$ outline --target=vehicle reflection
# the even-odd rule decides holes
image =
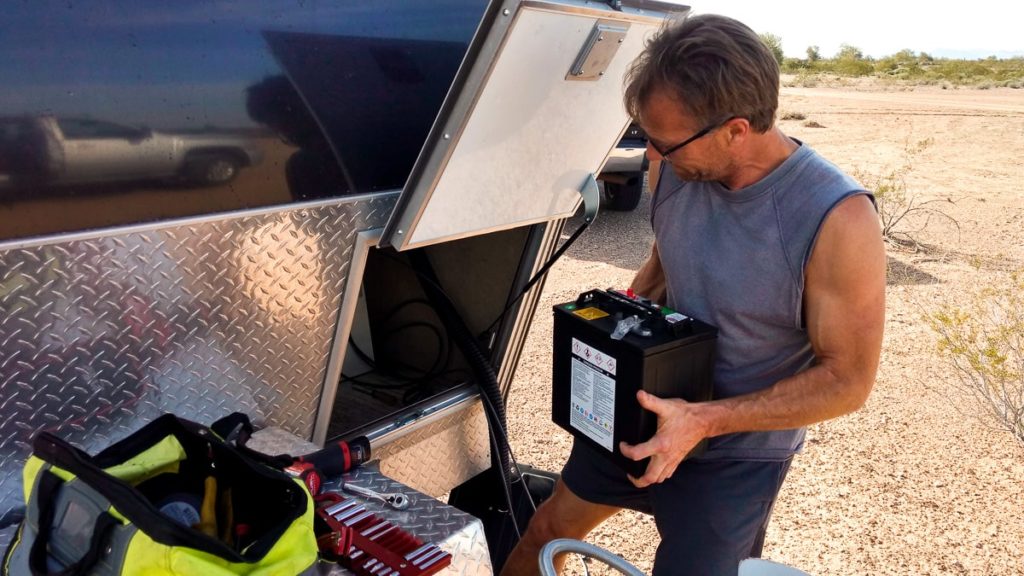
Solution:
[[[0,117],[0,240],[42,234],[89,229],[281,204],[294,200],[284,179],[283,166],[296,149],[266,128],[195,128],[159,130],[116,123],[84,116],[24,115]]]
[[[0,119],[0,156],[6,165],[0,168],[9,187],[16,188],[29,187],[42,188],[99,183],[152,181],[172,183],[177,186],[201,186],[222,185],[234,180],[242,169],[257,165],[262,161],[263,154],[253,138],[238,134],[196,131],[191,133],[168,133],[155,131],[147,127],[132,127],[92,118],[41,115]]]

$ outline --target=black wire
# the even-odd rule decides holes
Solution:
[[[490,413],[489,421],[493,421],[496,425],[488,426],[489,437],[492,450],[499,455],[502,451],[495,428],[499,429],[501,436],[510,459],[514,464],[518,475],[518,465],[513,457],[507,434],[502,425],[502,419],[487,394],[481,392],[480,396],[485,407]],[[422,273],[411,264],[385,251],[379,251],[379,254],[407,267],[415,273],[419,279],[429,284],[454,308],[454,304],[443,287],[428,276]],[[496,464],[502,479],[502,486],[513,527],[518,537],[522,536],[516,518],[510,489],[511,481],[508,477],[509,472],[504,466]],[[523,291],[505,308],[486,333],[499,321],[526,292]],[[554,262],[550,261],[528,284],[527,291]],[[536,506],[529,492],[525,487],[525,480],[521,480],[524,484],[524,491],[527,496],[527,500],[535,512]],[[585,226],[574,233],[572,240],[580,234]],[[559,252],[559,256],[568,246],[569,242]]]
[[[399,326],[389,332],[384,338],[384,342],[388,342],[398,334],[412,328],[425,328],[432,331],[438,343],[438,352],[430,368],[426,370],[411,365],[397,359],[391,361],[395,368],[405,368],[414,373],[414,377],[422,376],[427,377],[435,373],[438,368],[443,368],[450,354],[444,354],[450,348],[446,343],[446,339],[438,328],[434,325],[428,322],[420,321],[416,321]],[[394,373],[400,376],[406,376],[395,370]]]
[[[371,357],[362,350],[357,344],[351,334],[349,336],[349,345],[360,359],[365,363],[370,366],[375,368],[376,364],[375,359]]]
[[[591,220],[585,220],[546,262],[542,267],[527,283],[521,290],[506,306],[498,316],[488,327],[484,333],[490,333],[495,327],[505,316],[529,291],[534,285],[545,277],[550,269],[589,226]]]
[[[501,465],[496,465],[502,480],[500,483],[502,487],[506,502],[508,506],[508,513],[512,523],[515,532],[518,540],[522,538],[522,534],[517,521],[510,486],[510,481],[507,477],[508,471],[503,469]],[[501,450],[497,436],[494,431],[495,426],[488,426],[489,436],[492,452],[497,453]],[[490,401],[484,400],[484,405],[490,407]],[[487,395],[481,394],[482,399]]]
[[[433,332],[438,344],[438,351],[429,369],[425,370],[396,359],[389,363],[389,369],[378,366],[376,360],[360,348],[351,335],[349,337],[349,345],[361,360],[372,367],[379,369],[382,373],[404,378],[414,379],[423,377],[428,378],[446,373],[446,368],[450,364],[451,356],[450,339],[434,324],[424,321],[417,321],[398,326],[383,336],[383,341],[388,342],[397,334],[409,329],[419,327],[426,328]],[[421,304],[426,306],[433,312],[428,301],[421,298],[414,298],[402,302],[390,310],[384,317],[385,322],[392,319],[404,308],[416,304]],[[363,386],[370,386],[386,387],[368,382],[363,382]],[[406,368],[412,374],[400,372],[394,368]],[[392,388],[404,387],[408,384],[403,384]]]

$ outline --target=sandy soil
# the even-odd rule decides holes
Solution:
[[[927,248],[917,252],[891,249],[885,344],[877,384],[866,406],[855,414],[810,427],[806,449],[794,462],[769,530],[765,556],[815,574],[1024,574],[1024,449],[1008,433],[992,429],[976,419],[973,404],[955,392],[953,376],[936,353],[935,337],[920,317],[945,302],[966,302],[977,288],[1005,280],[1010,271],[1024,266],[1024,91],[851,86],[836,88],[784,88],[780,111],[803,114],[806,119],[781,121],[782,128],[849,171],[870,177],[906,166],[907,191],[921,200],[940,199],[936,205],[959,222],[959,231],[948,221],[937,219],[916,236]],[[645,206],[630,214],[606,212],[552,270],[509,400],[513,446],[519,461],[558,471],[571,445],[570,436],[539,415],[550,414],[550,306],[592,287],[624,287],[646,255],[652,235]],[[594,532],[588,540],[618,553],[649,573],[658,537],[651,518],[624,511]],[[906,150],[930,138],[921,152],[911,155]]]

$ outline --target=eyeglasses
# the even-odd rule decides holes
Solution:
[[[654,149],[663,158],[668,159],[668,156],[710,133],[737,117],[731,117],[723,121],[712,124],[700,130],[685,140],[675,145],[669,147],[663,150],[661,147],[651,140],[648,141]]]

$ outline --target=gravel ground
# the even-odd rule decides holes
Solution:
[[[974,416],[980,412],[954,389],[954,376],[936,353],[936,339],[921,316],[946,302],[965,302],[980,287],[1005,281],[1010,271],[1024,267],[1024,92],[1007,89],[983,90],[924,88],[897,90],[866,86],[784,88],[781,109],[806,118],[780,121],[785,132],[808,143],[846,170],[870,176],[909,165],[904,176],[909,192],[919,200],[941,200],[936,205],[956,220],[960,228],[940,217],[916,235],[928,247],[922,251],[890,250],[886,335],[877,384],[866,406],[854,414],[810,427],[805,451],[796,458],[779,498],[764,555],[812,574],[1024,574],[1024,446]],[[569,435],[549,422],[551,307],[593,287],[625,287],[646,255],[652,238],[646,200],[633,213],[606,212],[552,270],[510,396],[509,413],[513,447],[520,462],[558,471],[572,445]],[[591,534],[589,541],[614,551],[649,573],[658,536],[651,517],[622,511]],[[922,151],[909,156],[906,149],[931,138]],[[581,573],[576,563],[570,563],[570,572]]]

